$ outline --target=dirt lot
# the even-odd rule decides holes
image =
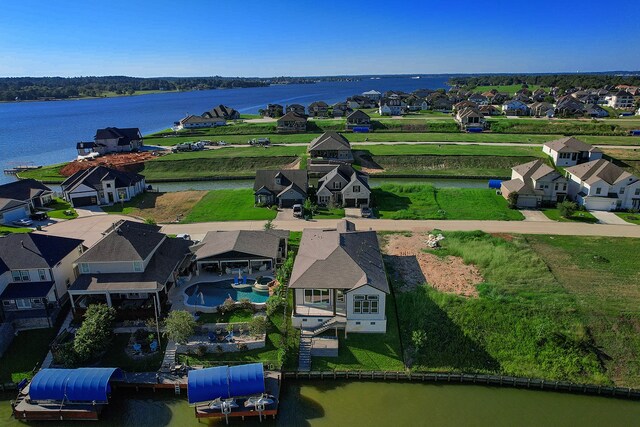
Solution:
[[[411,235],[405,234],[391,234],[384,237],[385,241],[384,252],[405,285],[401,291],[407,291],[425,283],[440,291],[475,298],[478,294],[476,286],[484,281],[477,267],[473,265],[465,265],[461,258],[451,256],[439,257],[431,253],[426,253],[421,250],[427,248],[426,243],[428,233],[412,233]]]
[[[73,161],[68,164],[60,170],[60,174],[66,177],[70,176],[79,171],[100,165],[128,172],[135,172],[139,171],[143,163],[148,160],[155,158],[163,152],[156,152],[146,151],[148,152],[130,153],[115,153],[99,157],[93,160]]]
[[[133,204],[127,203],[122,210],[120,206],[116,205],[108,209],[112,213],[121,213],[138,217],[145,219],[150,218],[159,223],[164,222],[175,222],[178,216],[188,214],[191,210],[207,193],[207,191],[188,191],[164,193],[156,193],[150,192],[144,193],[143,197],[136,198]]]

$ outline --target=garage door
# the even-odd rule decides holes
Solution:
[[[20,209],[15,209],[10,211],[4,212],[3,213],[1,222],[9,225],[14,221],[25,218],[29,215],[26,213],[24,208],[18,208]]]
[[[76,197],[71,199],[74,207],[79,207],[93,205],[97,205],[97,197],[95,196],[86,196],[84,197]]]
[[[533,208],[537,206],[537,198],[534,196],[518,196],[517,206],[523,208]]]

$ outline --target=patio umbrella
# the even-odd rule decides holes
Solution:
[[[201,305],[205,305],[205,301],[203,292],[201,290],[199,293],[200,301]]]

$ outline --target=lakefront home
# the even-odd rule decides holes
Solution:
[[[79,275],[68,289],[73,312],[80,315],[90,303],[100,302],[124,312],[129,311],[135,316],[140,316],[143,311],[146,317],[134,317],[145,318],[159,316],[168,291],[176,281],[179,273],[189,268],[192,254],[189,248],[192,241],[180,238],[171,238],[160,232],[160,226],[130,221],[119,221],[96,244],[82,254],[75,262]]]
[[[299,115],[305,116],[303,115],[307,114],[305,112],[305,108],[303,105],[299,104],[291,104],[286,106],[286,110],[285,108],[286,113],[293,112]]]
[[[554,106],[550,103],[542,101],[540,102],[535,102],[529,105],[531,115],[537,117],[545,117],[549,118],[554,116],[555,110]]]
[[[346,121],[346,130],[371,130],[372,126],[371,120],[370,116],[361,110],[356,110],[347,116]]]
[[[284,112],[284,108],[282,105],[278,104],[268,104],[266,109],[264,110],[264,114],[266,117],[277,118],[283,116]]]
[[[128,201],[145,190],[146,186],[144,176],[135,173],[125,172],[103,166],[96,166],[85,170],[77,172],[66,179],[61,185],[62,192],[65,199],[75,207],[94,205],[105,205],[120,202]]]
[[[310,104],[307,109],[309,117],[328,117],[328,111],[329,107],[327,103],[323,101],[317,101]]]
[[[276,130],[279,132],[286,133],[305,132],[307,127],[307,116],[291,111],[281,117],[277,119],[277,125]]]
[[[230,107],[221,104],[202,114],[202,118],[222,118],[226,120],[235,120],[240,119],[240,113],[236,110]]]
[[[538,159],[533,161],[513,167],[512,169],[511,180],[503,181],[501,185],[501,192],[504,198],[508,200],[511,193],[516,193],[515,205],[519,208],[533,208],[545,205],[554,205],[558,202],[563,201],[566,197],[568,189],[568,180],[553,168],[549,166],[542,159]]]
[[[363,92],[362,95],[363,96],[370,99],[374,101],[376,101],[380,100],[382,94],[379,92],[375,90],[369,90],[371,91]]]
[[[255,204],[268,206],[275,205],[282,208],[287,208],[291,207],[295,204],[302,204],[307,197],[308,187],[308,178],[306,170],[298,170],[288,169],[286,170],[257,170],[253,188],[254,192]]]
[[[1,185],[0,186],[0,199],[5,199],[16,200],[27,204],[32,212],[51,203],[53,196],[53,191],[47,186],[41,182],[34,179],[22,179],[17,181]]]
[[[183,129],[204,128],[209,128],[226,125],[226,119],[219,117],[204,117],[192,115],[188,115],[179,121],[174,123],[174,127],[179,130]]]
[[[602,158],[603,154],[600,149],[589,144],[587,144],[573,137],[566,137],[547,142],[543,146],[543,152],[551,157],[555,165],[561,167],[573,166],[582,163]]]
[[[607,211],[625,209],[640,209],[640,179],[616,165],[604,159],[598,159],[566,168],[565,170],[569,178],[569,195],[574,201],[588,209]]]
[[[335,161],[347,163],[352,163],[354,160],[349,141],[342,135],[334,131],[329,131],[315,138],[310,142],[308,151],[313,162],[324,161],[330,162]]]
[[[67,289],[75,279],[73,264],[83,252],[82,240],[68,238],[36,233],[21,234],[15,233],[0,238],[0,300],[2,305],[0,309],[0,321],[12,322],[15,328],[44,328],[53,326],[63,304],[68,300]]]
[[[613,108],[620,109],[633,109],[634,105],[635,105],[634,96],[630,93],[624,90],[621,90],[607,97],[607,105]]]
[[[317,332],[323,329],[340,328],[347,332],[369,332],[386,333],[387,321],[385,314],[386,298],[390,291],[381,252],[375,231],[357,231],[354,224],[346,220],[341,220],[335,229],[305,229],[302,234],[298,253],[295,260],[288,288],[293,289],[293,304],[292,323],[294,327]]]
[[[462,130],[479,129],[484,129],[486,125],[486,120],[484,115],[477,108],[473,107],[466,107],[456,111],[455,121],[459,124]]]
[[[370,206],[371,191],[368,181],[368,175],[358,171],[348,164],[341,164],[336,166],[325,175],[318,180],[318,189],[316,193],[318,206],[326,206],[333,204],[338,206],[353,207]]]
[[[378,112],[381,116],[399,116],[404,114],[406,106],[400,98],[396,97],[397,98],[384,98],[380,100]]]
[[[123,128],[110,127],[102,129],[98,129],[94,137],[94,144],[92,151],[101,154],[105,154],[119,152],[125,152],[138,151],[143,145],[143,137],[138,128]]]

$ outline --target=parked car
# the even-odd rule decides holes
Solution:
[[[292,207],[293,212],[293,216],[297,218],[302,218],[304,210],[302,205],[300,204],[294,204]]]
[[[361,217],[366,218],[370,218],[373,214],[373,213],[370,207],[366,206],[362,206],[361,209]]]
[[[19,220],[13,221],[13,224],[17,226],[29,226],[33,224],[33,221],[29,220],[31,219],[24,218]]]
[[[191,236],[188,234],[178,234],[177,233],[176,238],[187,240],[191,240]]]
[[[48,212],[36,212],[32,214],[31,213],[30,218],[31,220],[42,221],[47,220],[49,217],[47,213]]]
[[[217,145],[220,146],[225,146],[229,144],[225,141],[221,140],[217,142]]]

